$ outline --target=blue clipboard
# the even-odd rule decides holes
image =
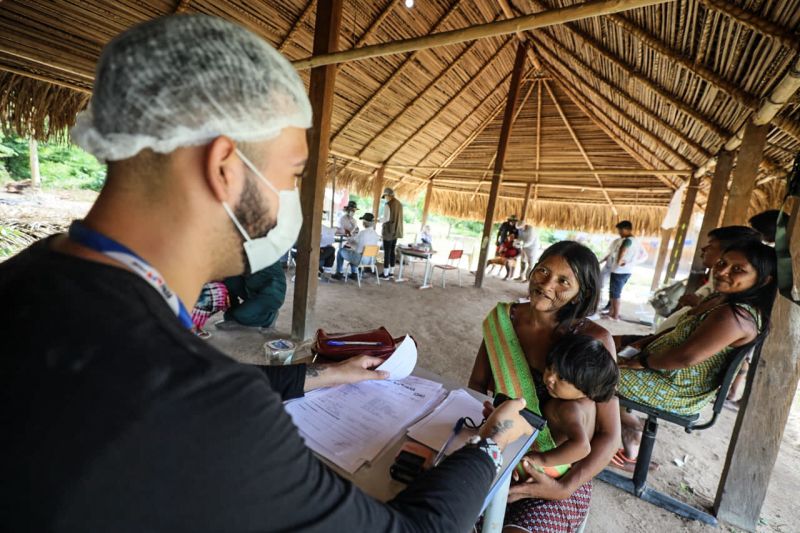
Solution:
[[[533,433],[525,439],[524,443],[519,450],[508,463],[503,466],[503,470],[493,482],[489,492],[484,501],[481,510],[482,515],[489,504],[494,498],[500,488],[507,482],[519,463],[533,444],[539,433],[546,426],[546,420],[528,411],[526,414],[529,422],[531,422],[534,429]],[[535,416],[536,420],[534,424],[530,418]]]

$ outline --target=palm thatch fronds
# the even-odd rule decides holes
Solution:
[[[22,136],[35,138],[39,140],[47,140],[55,136],[62,136],[74,122],[77,113],[88,104],[89,94],[73,90],[31,78],[0,71],[0,124],[6,129],[12,129]]]

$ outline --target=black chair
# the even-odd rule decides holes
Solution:
[[[700,414],[683,416],[668,412],[618,396],[620,405],[630,411],[643,412],[646,416],[640,448],[632,478],[628,478],[607,468],[596,477],[601,480],[636,496],[641,499],[685,518],[696,520],[712,525],[717,525],[717,519],[713,516],[665,494],[648,487],[646,482],[657,431],[659,419],[681,426],[688,432],[707,429],[714,425],[722,409],[730,387],[737,374],[742,362],[749,353],[759,353],[760,345],[749,350],[741,350],[730,360],[726,369],[713,406],[713,414],[709,421],[698,425]]]

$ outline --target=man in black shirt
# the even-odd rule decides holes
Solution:
[[[39,242],[0,266],[0,297],[11,312],[0,323],[4,347],[0,365],[0,528],[10,531],[393,531],[467,531],[475,519],[496,471],[496,451],[531,429],[518,414],[525,401],[507,402],[490,416],[481,431],[482,440],[462,449],[386,504],[374,500],[326,468],[304,445],[281,403],[313,388],[386,377],[372,369],[380,361],[366,356],[333,366],[258,367],[239,364],[191,334],[183,302],[194,302],[204,281],[257,270],[280,257],[296,238],[285,229],[298,219],[293,177],[302,171],[307,152],[304,133],[311,113],[300,81],[288,63],[255,36],[237,26],[211,17],[184,16],[159,19],[129,30],[105,48],[98,67],[90,114],[81,118],[74,138],[109,164],[107,183],[85,220],[72,226],[69,233]]]

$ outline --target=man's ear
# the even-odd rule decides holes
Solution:
[[[218,201],[230,203],[233,198],[238,198],[244,178],[243,166],[239,158],[236,154],[236,143],[227,136],[221,136],[214,139],[206,148],[204,166],[206,182],[211,192]]]

